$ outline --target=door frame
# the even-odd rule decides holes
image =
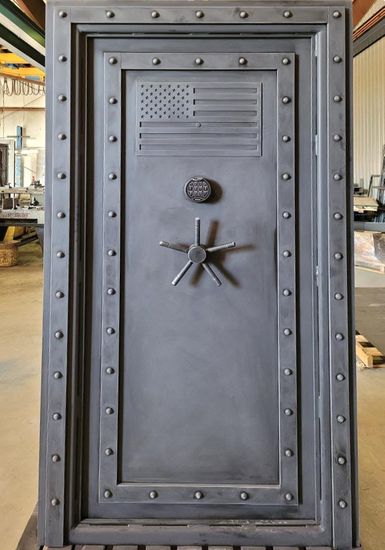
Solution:
[[[205,23],[197,22],[196,8],[179,2],[172,7],[149,6],[137,7],[122,1],[106,12],[101,0],[89,4],[74,0],[63,5],[51,1],[48,11],[48,70],[47,139],[47,238],[45,244],[45,276],[40,485],[39,494],[39,540],[42,545],[59,546],[69,543],[127,544],[127,526],[85,521],[81,517],[81,496],[75,488],[81,486],[82,469],[75,451],[82,440],[82,387],[81,356],[84,345],[79,336],[85,292],[82,246],[86,224],[81,215],[81,205],[87,202],[83,184],[87,168],[85,160],[87,112],[86,107],[87,71],[91,71],[87,42],[94,36],[139,33],[156,36],[161,25],[162,33],[188,32],[205,33],[210,22],[210,30],[225,35],[233,32],[254,33],[275,30],[288,36],[294,33],[313,34],[316,46],[318,87],[317,104],[319,133],[315,138],[317,174],[318,230],[317,243],[318,257],[316,278],[318,287],[319,333],[315,337],[319,343],[319,413],[323,427],[330,425],[329,440],[322,446],[323,430],[319,447],[324,454],[320,462],[331,469],[331,482],[321,504],[319,521],[309,522],[301,534],[297,526],[288,520],[273,529],[254,522],[248,526],[223,522],[205,522],[171,525],[147,522],[132,522],[129,529],[133,544],[219,544],[229,545],[260,544],[268,539],[270,544],[332,544],[336,547],[349,548],[357,543],[358,524],[357,519],[355,397],[352,290],[352,248],[350,137],[350,44],[351,14],[348,2],[288,2],[289,10],[256,2],[247,6],[247,17],[242,17],[242,5],[222,6],[209,3],[204,6]],[[105,25],[113,17],[114,26]],[[326,40],[322,39],[321,30],[326,31]],[[155,18],[151,15],[154,11],[162,14]]]

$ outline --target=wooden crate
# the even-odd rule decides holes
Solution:
[[[16,265],[18,260],[18,241],[10,241],[8,242],[0,242],[0,267],[11,267]]]
[[[356,354],[358,358],[361,362],[365,368],[381,368],[385,367],[385,356],[371,343],[362,335],[356,330]]]

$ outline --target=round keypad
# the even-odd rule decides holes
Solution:
[[[193,177],[187,181],[184,191],[187,198],[194,202],[203,202],[209,199],[211,192],[211,188],[210,184],[206,178],[200,177]]]

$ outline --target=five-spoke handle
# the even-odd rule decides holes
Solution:
[[[207,262],[207,253],[214,253],[223,250],[234,248],[236,245],[235,241],[224,244],[210,247],[207,248],[201,245],[200,232],[201,225],[200,218],[195,218],[195,222],[194,243],[187,248],[181,245],[170,243],[166,241],[160,241],[160,246],[180,252],[186,253],[188,257],[188,261],[171,283],[174,287],[179,283],[193,264],[201,264],[202,268],[206,271],[217,286],[221,286],[222,283],[212,268]]]

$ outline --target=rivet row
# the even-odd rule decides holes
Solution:
[[[153,10],[148,12],[149,18],[153,19],[153,20],[161,18],[161,11]],[[194,12],[195,19],[203,19],[206,15],[203,10],[199,9]],[[240,19],[245,20],[249,17],[249,13],[245,10],[240,10],[238,13]],[[289,19],[293,17],[293,12],[289,10],[282,11],[282,18]],[[110,10],[105,10],[105,17],[110,20],[116,16],[114,11]],[[64,10],[60,10],[58,13],[59,18],[66,18],[68,14]],[[333,18],[337,19],[341,17],[341,12],[337,10],[333,12]]]

